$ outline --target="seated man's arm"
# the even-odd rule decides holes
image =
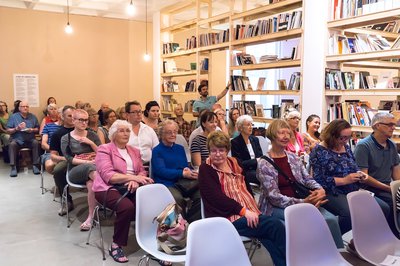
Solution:
[[[400,180],[400,164],[397,164],[399,165],[394,166],[392,172],[392,179],[395,180]]]
[[[366,185],[388,192],[392,193],[391,192],[390,186],[383,183],[379,181],[373,177],[368,174],[368,169],[366,168],[361,168],[360,170],[367,175],[366,176],[362,181],[361,179],[361,183],[368,184]]]

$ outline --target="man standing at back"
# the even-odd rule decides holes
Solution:
[[[373,118],[371,123],[372,125],[373,133],[369,136],[359,141],[354,152],[357,164],[361,171],[368,175],[367,178],[363,181],[366,185],[366,189],[373,192],[379,198],[386,202],[391,207],[390,209],[392,212],[392,197],[390,187],[390,182],[393,180],[400,180],[400,175],[399,156],[397,152],[396,145],[390,139],[396,126],[396,122],[393,115],[388,113],[377,113]],[[368,177],[370,176],[377,180],[371,183]]]
[[[7,123],[7,132],[10,136],[9,153],[11,170],[10,177],[17,177],[17,158],[19,149],[24,148],[30,148],[32,151],[32,155],[33,173],[36,175],[41,173],[38,167],[39,163],[40,142],[35,139],[35,134],[39,133],[39,124],[36,116],[29,112],[29,106],[27,101],[21,101],[19,105],[19,112],[15,113],[11,115]]]
[[[198,91],[200,95],[200,98],[194,102],[193,107],[193,116],[195,117],[199,117],[199,114],[202,110],[206,109],[211,111],[213,105],[225,96],[229,90],[231,86],[230,82],[228,84],[220,94],[216,96],[208,96],[208,84],[204,83],[201,83],[198,87]]]

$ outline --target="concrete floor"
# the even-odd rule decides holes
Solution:
[[[70,216],[75,219],[70,228],[66,228],[66,218],[58,216],[59,202],[53,202],[53,195],[49,192],[42,195],[40,187],[40,175],[33,175],[31,169],[27,172],[20,172],[17,178],[9,178],[9,166],[0,161],[0,266],[17,265],[77,265],[122,265],[117,263],[106,253],[106,260],[102,261],[98,230],[93,230],[90,245],[86,245],[87,232],[79,232],[79,224],[86,218],[87,212],[86,194],[78,191],[72,193],[75,205],[75,209]],[[130,261],[127,265],[137,265],[139,260],[144,253],[137,245],[134,234],[133,226],[130,234],[128,247],[124,250]],[[273,265],[267,251],[262,247],[256,251],[251,264],[255,266],[268,265]],[[105,221],[102,225],[106,250],[109,246],[113,232],[112,221]],[[347,253],[342,253],[353,265],[368,265]],[[51,188],[54,184],[52,176],[45,174],[44,180],[46,188]],[[150,265],[159,265],[152,261]]]

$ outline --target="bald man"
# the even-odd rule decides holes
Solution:
[[[17,170],[17,157],[19,149],[24,148],[30,148],[32,151],[32,156],[33,172],[35,175],[40,174],[39,165],[40,142],[35,139],[35,134],[38,134],[39,130],[39,124],[36,116],[29,112],[29,106],[27,101],[21,101],[19,105],[19,112],[16,113],[10,116],[7,125],[7,132],[10,136],[9,153],[11,170],[10,177],[16,177],[18,173]]]

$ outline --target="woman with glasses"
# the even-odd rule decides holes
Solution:
[[[294,153],[300,156],[304,154],[304,147],[302,135],[298,132],[299,124],[300,124],[301,116],[299,112],[295,109],[291,109],[286,116],[285,119],[288,123],[291,129],[292,134],[290,140],[290,141],[287,146],[286,150]]]
[[[175,143],[179,127],[175,121],[171,120],[164,120],[159,126],[160,143],[153,149],[151,162],[152,170],[152,176],[156,183],[161,183],[168,187],[174,197],[177,204],[182,207],[184,213],[184,217],[190,222],[197,220],[201,218],[200,211],[200,195],[197,184],[193,190],[183,191],[181,187],[177,185],[181,180],[188,181],[197,180],[197,171],[189,168],[186,155],[183,146]],[[187,201],[183,198],[191,198],[192,203],[190,208],[186,213]],[[195,184],[198,181],[194,181]]]
[[[3,159],[5,163],[9,163],[10,161],[9,159],[8,148],[10,136],[6,131],[6,127],[9,117],[8,109],[7,105],[4,101],[0,101],[0,139],[1,143],[3,146]]]
[[[129,262],[121,246],[127,246],[130,226],[131,222],[135,217],[135,191],[139,186],[153,183],[152,179],[146,176],[147,172],[144,169],[140,155],[140,151],[133,147],[127,146],[132,128],[132,126],[129,122],[122,120],[117,120],[110,126],[109,133],[110,143],[99,146],[96,157],[96,177],[93,184],[93,189],[97,201],[116,212],[116,218],[114,222],[114,231],[113,240],[109,250],[109,254],[116,262],[123,263]],[[125,186],[130,193],[121,199],[121,193],[113,186],[120,185]]]
[[[81,224],[80,229],[82,231],[86,231],[90,230],[94,210],[96,203],[92,186],[96,169],[95,162],[95,158],[98,145],[101,144],[97,134],[87,129],[89,118],[89,114],[84,110],[78,109],[73,112],[73,118],[74,130],[65,135],[61,139],[61,149],[68,162],[69,168],[69,178],[71,182],[78,184],[86,184],[88,192],[87,196],[88,200],[89,211],[87,219]]]
[[[256,177],[257,163],[257,159],[263,155],[261,147],[258,138],[252,135],[252,131],[253,121],[252,117],[248,115],[241,115],[237,120],[237,128],[240,133],[240,135],[231,140],[232,150],[232,157],[235,157],[240,162],[241,162],[244,169],[246,180],[250,183],[260,184]]]
[[[99,115],[96,110],[92,108],[89,108],[84,110],[88,111],[87,112],[89,116],[88,126],[88,130],[90,130],[95,133],[97,134],[98,129],[100,124],[99,117]]]
[[[209,134],[206,145],[209,151],[209,156],[205,162],[200,166],[199,173],[199,183],[204,209],[205,217],[223,217],[228,219],[238,231],[239,235],[258,239],[261,243],[268,251],[272,258],[274,265],[279,266],[286,265],[285,258],[285,230],[284,225],[280,220],[275,217],[263,215],[258,208],[256,202],[251,193],[251,188],[245,181],[243,173],[243,169],[239,164],[236,159],[228,156],[231,144],[228,136],[220,131],[216,131]]]
[[[223,132],[228,135],[229,134],[228,129],[227,123],[226,120],[226,113],[224,109],[219,108],[215,110],[214,111],[214,112],[217,116],[217,125],[221,130]]]
[[[321,138],[322,142],[313,149],[310,155],[310,163],[314,174],[314,178],[325,190],[328,202],[323,207],[339,217],[339,224],[342,235],[351,230],[351,222],[349,208],[346,195],[353,191],[359,190],[363,183],[367,184],[371,182],[373,178],[360,171],[357,165],[353,154],[348,143],[352,133],[351,126],[346,120],[338,119],[329,123],[324,129],[321,134]],[[382,200],[375,198],[381,207],[387,218],[389,214],[389,206]]]

